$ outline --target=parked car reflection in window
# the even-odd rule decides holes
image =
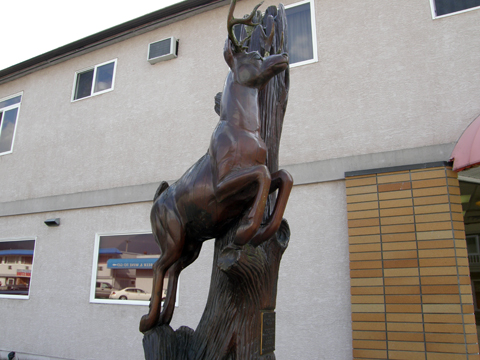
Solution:
[[[124,288],[126,289],[112,291],[109,297],[110,299],[131,300],[146,300],[146,301],[150,300],[151,294],[144,291],[144,290],[136,288]]]

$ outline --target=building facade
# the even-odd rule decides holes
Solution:
[[[298,2],[284,1],[288,16],[290,53],[290,91],[280,150],[280,167],[292,172],[295,183],[285,214],[293,234],[280,267],[276,314],[276,356],[280,359],[478,359],[477,320],[480,243],[480,174],[477,168],[456,170],[450,160],[462,134],[471,130],[480,113],[480,5],[474,1],[406,0],[397,3],[319,0]],[[148,312],[148,302],[96,299],[97,281],[113,284],[113,272],[124,271],[141,287],[152,271],[131,265],[124,269],[108,267],[107,253],[130,253],[129,258],[158,258],[146,243],[137,251],[141,235],[150,233],[149,214],[153,196],[161,180],[174,181],[205,153],[218,118],[214,110],[214,95],[221,91],[228,68],[223,58],[228,1],[187,0],[0,71],[0,259],[27,248],[34,241],[32,265],[16,276],[27,279],[28,294],[0,294],[3,326],[0,357],[14,350],[24,359],[94,359],[143,358],[142,335],[137,329],[141,316]],[[208,296],[213,254],[213,241],[207,241],[197,261],[182,272],[172,327],[197,327]],[[159,62],[148,51],[167,38],[175,46],[166,52],[177,55]],[[237,3],[236,17],[250,12],[257,2],[246,0]],[[116,245],[101,242],[105,237],[130,237]],[[260,8],[278,4],[269,0]]]

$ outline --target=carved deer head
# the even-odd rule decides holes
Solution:
[[[245,86],[256,88],[262,88],[274,76],[288,68],[288,56],[286,53],[270,55],[267,52],[266,57],[262,57],[257,51],[250,52],[246,52],[244,45],[247,38],[240,42],[236,38],[233,31],[233,27],[238,24],[250,26],[257,26],[258,24],[253,22],[253,18],[261,3],[255,7],[249,16],[241,19],[237,19],[233,17],[236,0],[232,0],[229,11],[227,23],[228,37],[225,44],[224,51],[225,60],[228,65],[234,74],[235,81]],[[268,48],[270,48],[274,37],[274,27],[272,27],[271,33],[266,41]],[[282,35],[282,44],[283,42],[283,33]],[[279,51],[281,53],[281,46]]]

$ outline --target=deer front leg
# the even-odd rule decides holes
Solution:
[[[260,228],[251,240],[251,245],[257,246],[274,235],[280,226],[286,206],[293,184],[293,177],[285,170],[280,170],[275,173],[272,176],[271,186],[269,192],[271,193],[278,189],[279,191],[272,214],[269,218],[266,226]]]
[[[250,209],[243,218],[240,226],[237,231],[234,241],[235,245],[243,246],[253,237],[260,227],[269,192],[271,180],[270,174],[268,169],[264,164],[238,170],[231,173],[224,177],[214,188],[214,192],[217,202],[228,201],[228,197],[232,196],[249,186],[255,183],[257,184],[257,192],[255,195],[253,203]]]

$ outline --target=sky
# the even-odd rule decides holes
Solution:
[[[83,0],[79,2],[67,0],[32,0],[16,1],[0,0],[0,70],[11,66],[90,35],[178,2],[180,0],[138,0],[134,1],[108,0]]]

